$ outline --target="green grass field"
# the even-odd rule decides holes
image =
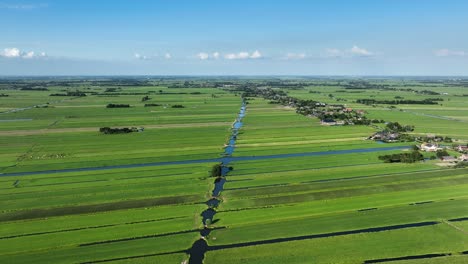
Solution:
[[[189,258],[187,251],[199,237],[203,227],[201,214],[207,207],[214,185],[214,179],[209,177],[214,160],[221,157],[241,105],[240,92],[216,88],[167,88],[172,83],[154,82],[154,86],[123,86],[113,94],[105,90],[119,85],[98,85],[82,80],[69,87],[49,85],[47,91],[23,91],[0,84],[1,92],[10,96],[0,98],[0,112],[48,103],[48,107],[35,107],[15,112],[0,113],[0,237],[0,263],[185,263]],[[367,261],[433,254],[446,254],[440,257],[392,261],[399,264],[442,263],[468,263],[468,169],[438,166],[438,160],[413,163],[385,163],[378,159],[379,155],[402,152],[402,150],[335,154],[327,152],[414,145],[410,143],[381,144],[365,139],[377,130],[370,126],[321,126],[318,119],[297,114],[294,110],[257,97],[250,100],[233,156],[244,157],[312,152],[326,152],[321,155],[233,161],[211,225],[213,229],[206,238],[208,246],[203,263],[362,263]],[[347,90],[340,86],[307,86],[301,90],[286,89],[289,96],[332,103],[344,103],[353,108],[368,111],[366,116],[415,126],[415,134],[433,133],[451,137],[465,144],[468,139],[468,125],[465,87],[404,85],[396,80],[386,80],[392,86],[448,93],[445,95],[425,95],[407,91],[367,90]],[[398,105],[391,110],[388,105],[371,106],[354,103],[359,98],[393,99],[396,95],[413,100],[438,97],[444,99],[439,105]],[[99,127],[145,127],[144,131],[126,134],[106,135],[99,133]],[[87,92],[87,97],[53,97],[48,94],[78,89]],[[82,168],[176,162],[155,166],[114,167],[88,170]],[[108,103],[129,104],[130,108],[105,108]],[[41,174],[9,175],[23,172],[42,172]],[[191,160],[208,160],[200,163],[182,164]],[[153,103],[161,106],[144,107],[144,103]],[[140,100],[146,94],[152,99],[144,102]],[[186,108],[171,108],[179,103]],[[251,83],[260,83],[264,80],[250,80]]]

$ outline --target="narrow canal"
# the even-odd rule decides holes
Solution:
[[[246,113],[246,104],[243,99],[240,111],[232,127],[229,141],[223,152],[221,160],[221,176],[216,178],[214,182],[214,188],[211,195],[212,197],[206,203],[207,207],[208,208],[201,213],[204,229],[200,232],[200,239],[197,240],[187,252],[190,256],[188,264],[202,264],[205,256],[205,254],[209,247],[206,239],[212,230],[210,226],[216,214],[216,209],[220,202],[219,196],[223,189],[226,181],[226,177],[231,169],[230,164],[232,160],[232,155],[235,149],[235,146],[239,131],[243,125],[242,120]]]

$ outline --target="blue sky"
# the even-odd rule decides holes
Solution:
[[[0,75],[199,75],[455,75],[468,75],[468,15],[468,1],[402,1],[398,0],[364,1],[300,1],[296,0],[280,1],[201,1],[168,0],[164,1],[64,1],[0,1]]]

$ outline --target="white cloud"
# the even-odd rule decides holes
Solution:
[[[134,56],[136,59],[140,60],[144,60],[148,59],[148,57],[140,54],[139,53],[135,53]]]
[[[434,50],[434,54],[439,57],[456,56],[463,57],[468,55],[468,53],[463,51],[459,51],[446,49],[440,49],[435,51]]]
[[[304,53],[287,53],[285,59],[290,60],[297,60],[304,59],[306,58],[306,54]]]
[[[34,51],[30,51],[26,52],[27,51],[21,51],[20,49],[16,48],[6,48],[2,51],[4,52],[0,52],[0,57],[11,58],[19,58],[30,59],[40,57],[45,57],[47,56],[45,52],[41,52],[38,56]]]
[[[376,55],[372,52],[366,49],[358,47],[359,46],[355,45],[353,47],[347,50],[342,50],[334,48],[329,48],[325,49],[326,55],[326,57],[335,58],[341,58],[362,57],[370,57]]]
[[[29,59],[33,58],[35,55],[35,53],[33,51],[30,51],[26,53],[21,57],[28,59]]]
[[[21,53],[19,49],[17,48],[5,48],[3,52],[2,51],[1,56],[5,57],[10,58],[20,57]]]
[[[201,52],[197,54],[197,57],[201,60],[206,60],[210,58],[208,57],[210,57],[208,53]]]
[[[172,54],[168,52],[165,53],[160,55],[156,54],[152,55],[145,55],[141,53],[135,52],[134,54],[134,58],[138,60],[149,60],[164,59],[168,60],[172,59]]]
[[[255,59],[262,58],[262,54],[257,50],[255,50],[251,55],[250,57],[251,59]]]
[[[221,56],[219,52],[214,52],[210,54],[210,53],[205,52],[201,52],[196,55],[196,56],[198,59],[203,60],[215,59],[215,60],[220,58],[220,56]]]
[[[359,48],[358,46],[354,45],[350,50],[351,54],[359,56],[372,56],[373,54],[373,53],[363,48]]]
[[[224,58],[229,60],[246,59],[257,59],[262,58],[262,54],[257,50],[256,50],[251,54],[247,52],[229,53],[224,55]]]

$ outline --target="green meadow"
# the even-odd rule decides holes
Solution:
[[[227,87],[224,79],[190,79],[198,87],[182,88],[183,79],[153,79],[141,84],[123,84],[117,81],[36,81],[49,90],[22,90],[10,87],[8,82],[0,84],[1,93],[10,95],[0,99],[0,163],[0,263],[193,263],[188,252],[204,230],[202,212],[207,209],[206,201],[210,200],[215,183],[209,172],[221,158],[242,102],[240,86],[267,83],[267,79],[232,79]],[[380,143],[366,139],[385,125],[322,126],[317,118],[297,114],[294,108],[272,103],[260,97],[253,97],[248,100],[246,115],[236,141],[231,165],[212,220],[208,227],[211,231],[203,238],[207,245],[203,263],[366,263],[388,262],[402,264],[466,263],[468,259],[468,169],[440,165],[438,159],[411,163],[385,163],[377,156],[408,151],[415,142]],[[454,145],[468,143],[467,92],[465,87],[393,79],[368,81],[398,89],[346,89],[343,83],[331,80],[306,80],[300,81],[309,84],[299,89],[279,88],[292,97],[344,105],[354,109],[365,110],[368,118],[416,126],[413,135],[435,134],[455,139]],[[437,105],[403,104],[393,105],[382,104],[368,105],[356,103],[357,99],[393,100],[397,96],[409,100],[440,98]],[[137,127],[145,130],[126,134],[105,134],[98,132],[101,127]],[[85,97],[49,95],[77,90],[85,92]],[[124,108],[105,108],[109,104],[129,104]],[[440,94],[430,95],[414,91],[432,91]],[[385,150],[398,145],[405,150]],[[450,155],[460,155],[450,149]],[[320,155],[300,155],[316,152]],[[287,156],[265,157],[283,154]],[[433,154],[423,153],[428,158]]]

